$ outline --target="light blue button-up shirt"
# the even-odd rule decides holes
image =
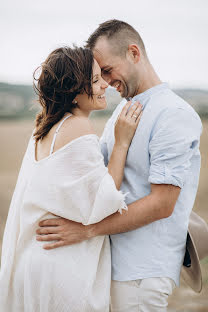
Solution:
[[[202,126],[199,116],[190,105],[170,90],[167,83],[162,83],[134,97],[133,101],[138,100],[144,107],[143,114],[128,152],[121,189],[124,193],[128,193],[126,200],[127,205],[151,193],[151,184],[169,184],[181,187],[181,191],[173,212],[171,216],[152,223],[132,231],[111,236],[112,268],[112,280],[125,281],[154,277],[170,277],[179,285],[180,270],[183,262],[189,216],[193,206],[197,190],[200,170],[200,159],[199,144]],[[115,140],[114,135],[114,124],[127,100],[123,100],[117,107],[107,123],[100,141],[106,165],[110,157]]]

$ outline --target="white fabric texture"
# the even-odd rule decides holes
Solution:
[[[175,282],[171,278],[165,277],[151,278],[141,279],[129,281],[112,281],[111,288],[111,312],[166,312],[168,304],[168,298],[172,293],[173,290],[176,286]]]
[[[77,138],[47,157],[37,162],[35,158],[35,142],[32,135],[22,164],[10,207],[3,240],[0,279],[0,310],[6,312],[69,312],[78,312],[109,311],[109,304],[111,273],[111,261],[109,240],[108,236],[99,236],[75,245],[62,247],[51,250],[45,250],[41,247],[48,242],[36,242],[36,231],[39,221],[48,218],[54,218],[54,214],[86,225],[98,222],[113,213],[127,207],[124,200],[125,195],[118,191],[112,178],[104,164],[103,157],[100,150],[99,139],[96,135],[90,134]]]

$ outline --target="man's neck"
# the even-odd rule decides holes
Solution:
[[[151,88],[162,83],[162,82],[156,73],[154,69],[150,63],[148,63],[147,67],[146,65],[142,73],[142,78],[139,85],[137,92],[137,94],[138,94],[142,93]]]

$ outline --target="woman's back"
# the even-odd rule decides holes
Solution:
[[[36,146],[35,153],[35,160],[37,161],[41,160],[46,157],[47,157],[61,148],[65,145],[81,136],[88,134],[94,133],[92,127],[88,118],[75,116],[71,114],[66,114],[61,120],[52,127],[48,133],[43,139],[44,140],[39,140]]]

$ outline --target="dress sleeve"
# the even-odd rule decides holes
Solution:
[[[191,112],[177,108],[164,114],[154,128],[149,146],[150,162],[149,182],[155,184],[170,184],[182,188],[186,180],[191,164],[190,159],[196,155],[199,156],[199,144],[202,125],[199,117]]]
[[[108,165],[108,154],[107,143],[105,141],[101,140],[100,141],[100,146],[102,154],[104,158],[104,163],[107,168]]]
[[[127,209],[125,201],[125,194],[117,190],[113,179],[104,163],[104,159],[100,149],[99,140],[95,141],[94,139],[87,138],[71,146],[69,151],[66,155],[65,160],[59,161],[59,168],[58,163],[51,179],[50,184],[51,194],[50,205],[47,204],[49,211],[54,214],[86,225],[96,223],[110,215],[118,211],[121,213],[122,209]]]
[[[111,127],[112,121],[112,116],[106,123],[105,127],[99,141],[100,145],[101,152],[104,158],[104,163],[106,167],[108,164],[108,151],[107,140],[106,142],[108,135],[109,137],[109,132]]]

